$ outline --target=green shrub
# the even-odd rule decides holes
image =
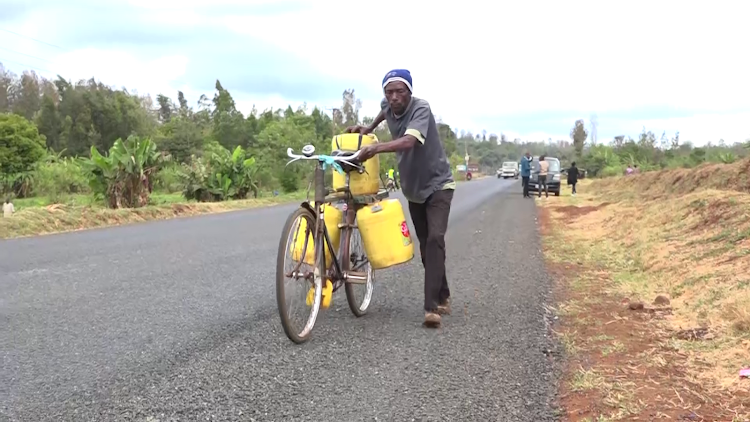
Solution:
[[[616,166],[609,166],[605,167],[600,171],[598,175],[601,177],[609,177],[621,175],[625,172],[623,167],[619,165],[614,165]]]
[[[167,193],[174,193],[181,192],[184,188],[184,184],[182,176],[183,171],[182,165],[172,162],[163,166],[154,177],[154,190]]]
[[[299,183],[299,178],[297,174],[290,170],[282,172],[280,177],[280,181],[282,189],[285,193],[289,193],[297,191]]]
[[[34,170],[33,193],[36,196],[45,196],[56,202],[64,196],[72,194],[89,193],[90,189],[87,178],[78,160],[69,157],[67,158],[48,160],[48,162],[39,166]]]
[[[220,146],[214,146],[213,150],[208,159],[193,157],[190,164],[184,164],[181,174],[183,181],[183,195],[186,199],[204,202],[246,198],[251,191],[257,196],[258,190],[256,175],[258,170],[254,157],[247,157],[246,151],[238,145],[232,152]]]

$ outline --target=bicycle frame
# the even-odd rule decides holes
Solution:
[[[301,205],[309,210],[316,218],[314,230],[314,236],[316,248],[316,268],[326,268],[326,277],[332,280],[334,292],[346,283],[357,284],[366,284],[368,279],[368,273],[353,271],[351,267],[350,256],[350,237],[355,226],[356,212],[363,205],[388,196],[387,191],[382,194],[373,195],[374,199],[359,198],[351,194],[350,187],[350,172],[356,170],[348,169],[345,175],[345,186],[335,191],[333,197],[327,196],[327,190],[325,186],[325,173],[323,161],[318,161],[315,168],[314,177],[314,209],[307,201]],[[341,233],[341,239],[338,253],[334,250],[326,227],[324,205],[329,202],[339,201],[344,199],[344,206],[342,220],[336,227]],[[300,276],[299,269],[304,261],[309,236],[306,231],[303,247],[303,257],[287,277]],[[327,247],[332,257],[332,266],[329,270],[325,260],[325,247]],[[364,172],[364,167],[358,166],[356,171]],[[295,157],[290,148],[287,153],[291,157]],[[310,155],[306,155],[306,159],[314,159],[310,151]],[[303,277],[309,280],[311,274],[305,274]],[[297,156],[293,162],[304,157]],[[343,197],[335,194],[343,194]],[[355,265],[355,269],[359,267]]]
[[[327,198],[322,163],[317,164],[314,177],[315,185],[315,213],[318,217],[316,221],[315,235],[316,243],[320,249],[315,256],[323,260],[323,268],[328,268],[323,247],[327,247],[332,259],[332,266],[327,275],[333,282],[333,290],[335,291],[347,282],[357,284],[366,284],[368,274],[351,271],[350,252],[351,233],[355,227],[356,212],[359,207],[355,202],[354,198],[349,189],[350,179],[350,172],[345,173],[345,186],[335,192],[344,194],[344,206],[342,220],[336,227],[340,232],[340,244],[338,253],[334,250],[326,227],[324,206],[328,199],[339,199],[341,197]]]

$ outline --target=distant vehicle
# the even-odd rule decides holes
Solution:
[[[516,162],[504,162],[501,168],[497,172],[497,177],[500,178],[502,177],[503,179],[512,178],[518,179],[519,175],[519,164]]]
[[[546,156],[545,159],[549,164],[548,174],[546,180],[548,193],[552,193],[556,196],[560,196],[561,181],[561,164],[559,159],[552,157]],[[534,156],[531,165],[531,173],[529,181],[529,192],[539,192],[539,186],[538,176],[539,168],[539,156]]]

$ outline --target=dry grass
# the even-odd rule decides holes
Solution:
[[[98,205],[76,205],[56,204],[45,206],[28,207],[21,209],[9,218],[0,218],[0,239],[22,237],[120,225],[151,220],[159,220],[198,215],[231,211],[241,209],[269,206],[294,200],[291,196],[282,196],[259,199],[253,199],[212,203],[178,203],[147,206],[139,209],[124,209],[116,210],[104,208]]]
[[[578,197],[570,197],[566,191],[559,200],[543,202],[546,214],[545,250],[549,261],[559,268],[570,268],[563,271],[567,283],[562,290],[559,316],[575,316],[576,322],[560,331],[566,350],[573,350],[594,364],[586,370],[602,372],[596,365],[624,356],[637,365],[643,365],[656,371],[647,378],[656,381],[660,374],[678,378],[693,394],[674,386],[680,398],[673,407],[668,400],[655,401],[635,396],[621,402],[632,410],[664,406],[664,415],[671,414],[666,409],[689,408],[703,418],[697,409],[716,408],[715,414],[732,415],[710,420],[750,420],[750,380],[738,379],[738,370],[750,366],[750,209],[749,160],[730,165],[702,167],[696,170],[676,170],[581,183]],[[603,333],[613,338],[593,348],[592,338]],[[616,421],[628,415],[600,411],[599,415]],[[658,295],[669,297],[671,303],[660,306],[652,304]],[[644,310],[630,311],[624,306],[629,302],[641,302]],[[606,332],[614,325],[629,325],[628,332]],[[649,382],[632,372],[621,379]],[[657,389],[650,397],[667,397]]]

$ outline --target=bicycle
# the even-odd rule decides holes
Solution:
[[[353,314],[358,317],[365,315],[372,298],[374,274],[363,247],[362,253],[356,254],[350,250],[351,240],[360,233],[355,223],[356,213],[359,208],[388,197],[387,191],[372,195],[352,195],[349,189],[350,173],[356,171],[361,174],[366,170],[357,159],[359,152],[333,150],[331,155],[313,155],[315,147],[307,144],[302,150],[302,155],[294,154],[292,148],[287,148],[287,155],[292,159],[287,164],[300,160],[317,160],[314,175],[314,208],[307,200],[287,218],[280,241],[277,258],[276,281],[277,303],[282,325],[288,338],[299,345],[309,339],[323,300],[323,289],[327,290],[326,300],[330,301],[332,296],[341,286],[345,286],[347,301]],[[293,279],[295,283],[302,280],[307,290],[307,299],[310,313],[301,331],[297,331],[290,320],[285,296],[287,279]],[[334,249],[325,221],[325,205],[336,202],[343,203],[342,221],[337,225],[340,235],[340,242],[338,254]],[[295,266],[290,272],[285,270],[286,254],[291,248],[296,247],[300,226],[295,224],[300,218],[306,222],[304,243],[301,248],[301,256],[291,258]],[[337,171],[345,173],[345,187],[330,192],[325,186],[325,169],[329,164]],[[312,271],[300,271],[302,266],[310,263],[304,259],[308,251],[308,242],[313,239],[314,261]],[[365,292],[360,302],[355,296],[354,285],[364,285]],[[330,253],[332,266],[326,262],[326,252]],[[294,235],[294,239],[290,241],[290,235]]]

